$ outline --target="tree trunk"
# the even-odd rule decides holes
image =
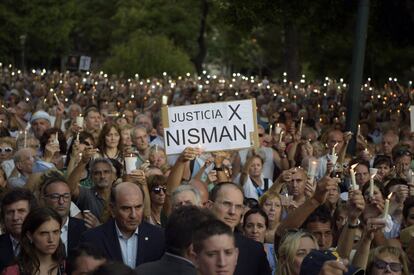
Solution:
[[[297,28],[294,23],[292,23],[287,20],[284,25],[284,52],[283,61],[287,74],[288,80],[296,81],[299,80],[301,69],[299,57],[299,36]]]
[[[207,52],[207,48],[205,38],[205,34],[206,30],[208,10],[209,10],[208,0],[200,0],[202,1],[201,8],[201,16],[199,34],[197,41],[198,45],[198,52],[197,54],[192,60],[195,66],[198,75],[201,75],[203,70],[203,65]]]

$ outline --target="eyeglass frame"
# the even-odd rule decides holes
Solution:
[[[394,272],[399,272],[403,270],[403,266],[401,263],[391,262],[391,263],[378,259],[377,259],[373,261],[373,266],[381,270],[385,270],[388,266],[390,270]],[[393,269],[393,266],[395,267],[399,266],[398,267],[397,269]],[[382,264],[382,266],[379,266],[379,264]]]
[[[45,197],[53,201],[55,201],[57,202],[61,200],[61,198],[65,201],[70,201],[71,199],[71,194],[69,193],[60,194],[58,193],[53,193],[49,194],[44,194],[44,198]]]
[[[151,187],[151,192],[154,192],[156,194],[160,194],[162,190],[164,194],[166,194],[167,188],[163,186],[156,186],[152,188]]]

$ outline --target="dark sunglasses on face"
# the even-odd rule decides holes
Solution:
[[[382,270],[387,268],[388,267],[394,272],[398,272],[402,271],[403,267],[401,263],[397,263],[393,262],[389,263],[378,259],[376,260],[375,260],[373,264],[377,269],[381,269]]]
[[[2,152],[6,153],[10,153],[14,150],[10,147],[0,147],[0,153],[4,153]]]
[[[165,187],[158,186],[153,188],[152,187],[152,192],[154,192],[156,194],[160,194],[162,190],[165,195],[167,188]]]

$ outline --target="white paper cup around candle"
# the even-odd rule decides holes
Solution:
[[[84,123],[84,117],[82,116],[77,116],[76,118],[76,122],[77,126],[82,128]]]
[[[126,173],[128,174],[132,174],[130,173],[134,170],[136,170],[136,165],[137,157],[133,156],[129,156],[131,157],[125,157],[125,163]]]
[[[280,134],[282,130],[282,128],[277,126],[275,128],[275,132],[276,134]]]
[[[168,96],[164,95],[162,97],[162,105],[167,105],[168,101]]]

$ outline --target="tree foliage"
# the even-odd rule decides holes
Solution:
[[[207,64],[213,64],[227,72],[240,71],[245,73],[278,76],[286,70],[292,79],[303,73],[316,77],[349,75],[356,20],[357,1],[319,0],[315,1],[289,0],[123,0],[2,0],[0,4],[0,62],[11,62],[19,66],[22,50],[20,36],[26,35],[24,47],[27,66],[57,68],[65,57],[70,54],[91,56],[94,68],[116,62],[115,57],[124,58],[123,51],[135,48],[130,44],[140,36],[149,39],[153,37],[175,49],[180,60],[190,61],[199,72]],[[367,42],[365,73],[374,78],[388,77],[389,73],[400,75],[411,71],[414,47],[414,6],[411,1],[371,0],[369,27]],[[164,67],[159,61],[147,65],[161,64],[160,68],[149,69],[158,75]],[[141,46],[142,50],[148,50],[151,57],[154,50]],[[134,71],[136,67],[126,70]]]
[[[104,65],[104,70],[113,73],[121,73],[128,76],[132,76],[137,73],[141,76],[145,77],[154,76],[160,76],[164,71],[172,75],[183,75],[187,72],[193,72],[194,69],[187,54],[177,47],[167,38],[161,35],[150,36],[142,32],[138,31],[133,33],[128,41],[114,47],[111,57],[107,59]]]

